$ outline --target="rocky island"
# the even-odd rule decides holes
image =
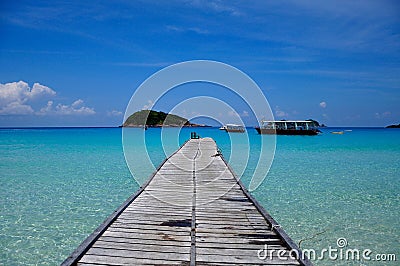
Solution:
[[[140,111],[136,112],[129,116],[123,124],[122,127],[209,127],[206,125],[192,123],[187,119],[173,114],[169,114],[161,111],[145,110]]]
[[[400,124],[396,125],[395,124],[391,125],[385,127],[387,128],[400,128]]]

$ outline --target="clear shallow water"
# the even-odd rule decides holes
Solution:
[[[59,264],[114,210],[138,188],[126,165],[121,142],[121,129],[0,129],[0,176],[2,185],[0,192],[0,264],[9,265],[35,264],[46,265]],[[400,129],[355,129],[342,135],[328,134],[333,129],[325,129],[322,135],[313,137],[291,136],[278,136],[275,158],[269,174],[262,184],[253,194],[297,243],[303,239],[301,248],[313,248],[318,251],[329,246],[336,248],[336,238],[343,237],[347,238],[349,248],[370,249],[375,253],[394,253],[400,257],[399,229],[400,192]],[[156,166],[165,158],[160,139],[160,129],[148,129],[146,133],[146,143],[151,159]],[[168,129],[164,132],[167,137],[163,142],[166,154],[170,154],[190,136],[191,129],[184,129],[180,132],[176,129]],[[213,128],[195,128],[200,135],[214,137],[226,158],[230,158],[231,140],[228,134]],[[231,159],[233,168],[238,172],[243,167],[247,158],[247,153],[235,152],[236,157]],[[248,144],[244,134],[230,135],[237,145],[236,150],[245,150]],[[244,184],[248,184],[252,172],[256,166],[256,158],[251,157],[243,177]],[[256,150],[261,137],[252,129],[248,129],[252,151]],[[148,177],[154,169],[139,167],[133,171],[139,179]],[[315,261],[315,265],[347,265],[349,262],[324,260]],[[134,152],[130,155],[140,165],[143,155]],[[369,262],[365,265],[396,265],[396,263],[377,263]],[[129,134],[143,134],[140,129],[129,129]],[[133,150],[139,143],[133,142],[126,144]]]

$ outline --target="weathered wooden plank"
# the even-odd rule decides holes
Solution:
[[[198,225],[198,227],[202,227],[204,223],[205,224],[211,224],[222,225],[226,225],[228,226],[230,224],[236,225],[245,224],[251,225],[249,224],[261,225],[265,225],[267,229],[267,225],[265,222],[261,221],[257,222],[258,221],[252,221],[251,224],[248,220],[246,224],[246,222],[245,220],[241,221],[234,221],[232,220],[228,222],[224,220],[216,218],[208,218],[206,219],[197,219],[196,221]]]
[[[185,246],[189,247],[190,246],[190,242],[186,241],[180,241],[164,240],[157,242],[156,242],[152,239],[138,239],[132,238],[132,239],[124,237],[113,236],[109,236],[105,235],[107,236],[102,236],[97,240],[100,241],[105,241],[119,243],[140,243],[141,245],[152,246],[156,245],[163,246],[176,246],[180,247]]]
[[[197,231],[205,231],[220,230],[224,230],[249,231],[249,230],[256,231],[260,231],[265,232],[266,228],[265,224],[250,224],[252,225],[244,224],[230,224],[222,223],[218,224],[212,223],[207,224],[201,223],[203,224],[198,224],[196,228]]]
[[[162,232],[155,232],[152,234],[137,233],[131,232],[122,232],[118,231],[108,230],[103,233],[103,236],[109,236],[125,238],[130,239],[148,239],[160,241],[166,240],[169,241],[177,241],[190,242],[190,234],[186,235],[188,236],[182,235],[175,235]]]
[[[153,265],[188,265],[188,261],[172,260],[159,259],[149,258],[151,259],[145,258],[127,258],[115,256],[101,256],[94,254],[87,254],[82,257],[79,263],[105,264],[106,265],[144,265],[148,264]]]
[[[135,234],[135,235],[140,234],[140,235],[144,234],[148,234],[153,235],[156,231],[158,235],[159,234],[175,236],[185,236],[191,233],[190,232],[189,230],[185,231],[178,230],[178,228],[176,227],[164,228],[148,230],[126,227],[119,227],[111,226],[109,229],[110,232],[117,232]],[[177,230],[174,229],[176,228]]]
[[[119,222],[115,222],[109,227],[139,229],[144,230],[155,231],[153,230],[162,231],[180,231],[185,232],[190,231],[190,226],[188,226],[186,221],[181,222],[179,221],[173,223],[155,224],[142,223],[130,222],[126,222],[122,223],[118,221]]]
[[[197,230],[197,236],[202,237],[215,237],[215,236],[227,238],[239,238],[237,237],[244,238],[249,238],[247,239],[256,238],[256,239],[263,238],[279,238],[276,233],[269,231],[263,231],[259,233],[252,231],[248,231],[228,230],[219,230],[207,231]]]
[[[199,220],[204,220],[217,219],[223,221],[234,221],[232,222],[239,221],[243,221],[247,223],[249,219],[247,215],[244,213],[239,214],[235,213],[228,214],[224,213],[220,212],[222,213],[206,214],[202,214],[204,213],[197,215],[197,216]],[[262,221],[264,220],[260,217],[254,217],[253,221],[257,222],[256,220]]]
[[[124,215],[121,215],[121,220],[123,219],[127,220],[132,219],[138,219],[140,220],[145,219],[164,220],[169,220],[184,219],[190,216],[190,215],[186,213],[170,215],[171,216],[166,215],[162,213],[145,213],[143,212],[139,214],[134,212],[133,213],[125,212]]]
[[[268,239],[264,238],[245,238],[235,237],[229,238],[222,235],[215,235],[213,236],[197,236],[196,240],[197,242],[218,243],[226,243],[243,244],[245,245],[253,243],[260,243],[266,244],[270,243],[277,244],[282,244],[283,247],[283,242],[277,237]]]
[[[206,242],[197,242],[196,244],[196,248],[208,248],[217,249],[221,248],[228,249],[235,249],[239,250],[234,254],[240,253],[240,250],[259,250],[265,248],[265,244],[248,244],[244,245],[241,243],[228,243],[222,242],[224,243]],[[268,248],[270,248],[274,250],[287,249],[284,247],[280,244],[268,244]]]
[[[150,250],[135,250],[125,249],[105,248],[93,247],[87,251],[87,255],[110,256],[115,256],[125,258],[151,259],[162,260],[176,260],[185,261],[189,260],[189,253],[169,252],[162,252]]]
[[[181,246],[165,245],[161,245],[160,243],[146,244],[142,244],[144,243],[138,241],[138,242],[131,243],[127,242],[121,242],[109,241],[99,240],[91,247],[106,248],[117,249],[130,250],[143,251],[166,252],[172,253],[176,252],[179,253],[188,254],[190,250],[190,246],[189,245]]]
[[[191,208],[175,207],[170,207],[172,206],[167,207],[165,206],[156,207],[156,206],[152,208],[142,206],[138,206],[136,207],[132,207],[128,209],[125,210],[125,212],[138,213],[154,213],[162,215],[173,214],[190,214],[191,212]]]

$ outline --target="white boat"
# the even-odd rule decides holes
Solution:
[[[313,121],[288,121],[282,120],[284,121],[261,121],[261,126],[255,128],[259,134],[264,134],[285,135],[318,135],[321,131],[317,129]]]
[[[245,132],[245,130],[244,126],[235,124],[227,124],[224,126],[226,131],[229,132],[236,132],[241,133]]]

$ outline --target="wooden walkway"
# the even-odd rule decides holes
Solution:
[[[218,155],[215,141],[209,138],[189,140],[177,151],[167,159],[163,163],[141,189],[131,197],[71,254],[61,265],[313,265],[306,259],[294,259],[289,256],[289,250],[295,250],[301,253],[296,245],[246,190],[222,156]],[[265,256],[265,252],[260,252],[266,244],[268,248],[267,258],[261,260],[258,255]],[[284,258],[277,257],[280,250],[280,255]]]

